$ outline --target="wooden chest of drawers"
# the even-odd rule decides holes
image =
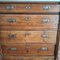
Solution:
[[[1,52],[0,54],[3,54],[1,58],[3,60],[55,60],[57,54],[56,47],[57,49],[56,45],[59,43],[56,43],[60,40],[57,39],[58,30],[59,18],[59,4],[57,3],[33,3],[29,2],[31,3],[25,2],[27,3],[0,3],[0,44],[1,46],[0,51],[1,49],[0,53]]]

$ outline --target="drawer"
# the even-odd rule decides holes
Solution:
[[[26,57],[14,56],[6,56],[2,59],[5,60],[54,60],[54,56],[41,56],[37,57],[39,56],[30,57]]]
[[[0,29],[10,29],[8,30],[15,29],[13,30],[17,29],[24,30],[22,29],[29,30],[36,30],[49,29],[57,29],[58,27],[59,15],[36,15],[24,14],[25,15],[21,14],[20,15],[14,14],[0,14]]]
[[[4,44],[11,43],[51,43],[55,44],[56,43],[57,31],[53,30],[48,30],[42,31],[44,30],[40,31],[3,31],[3,29],[0,33],[1,33],[0,37],[0,41]]]
[[[48,3],[43,4],[39,3],[38,4],[34,3],[36,4],[32,3],[34,4],[30,3],[24,3],[16,4],[18,3],[14,4],[9,4],[5,3],[7,4],[0,4],[0,12],[3,13],[49,13],[47,12],[51,13],[49,12],[54,13],[59,12],[59,5],[57,4],[51,3],[53,4],[46,4]]]
[[[15,45],[11,44],[7,45],[2,45],[3,52],[4,56],[44,56],[45,55],[50,56],[54,55],[54,50],[55,46],[52,44],[30,44],[26,43],[28,44],[13,44]]]

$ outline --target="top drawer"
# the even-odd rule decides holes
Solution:
[[[54,13],[59,12],[59,5],[57,4],[50,4],[44,3],[46,4],[37,3],[39,4],[33,3],[23,3],[17,4],[13,4],[9,3],[11,4],[0,4],[0,12],[3,13]]]

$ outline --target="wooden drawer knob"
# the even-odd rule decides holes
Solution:
[[[10,23],[12,23],[16,22],[16,19],[15,18],[10,18],[6,20]]]
[[[10,10],[14,9],[14,6],[10,5],[6,6],[5,5],[5,9]]]
[[[51,7],[52,6],[43,6],[43,10],[49,10]]]

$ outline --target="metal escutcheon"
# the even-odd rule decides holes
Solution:
[[[10,10],[14,9],[14,6],[10,5],[9,6],[5,6],[5,9]]]
[[[43,19],[42,22],[46,24],[49,23],[49,19]]]
[[[29,6],[24,7],[28,10],[29,10],[33,7]]]
[[[10,39],[15,39],[16,38],[16,34],[9,34],[8,37]]]
[[[48,37],[48,32],[44,31],[42,35],[40,36],[43,38],[48,38],[49,36]]]
[[[16,22],[16,19],[12,18],[10,18],[6,20],[10,23],[12,23]]]
[[[47,34],[43,34],[42,37],[44,38],[48,38],[48,35]]]
[[[31,33],[27,32],[25,33],[25,37],[31,35]]]
[[[15,48],[9,48],[9,50],[14,51],[16,51],[18,49],[14,47]]]
[[[51,7],[52,6],[43,6],[43,10],[49,10]]]
[[[40,48],[37,50],[46,51],[49,49],[46,47],[41,47],[43,48]]]

